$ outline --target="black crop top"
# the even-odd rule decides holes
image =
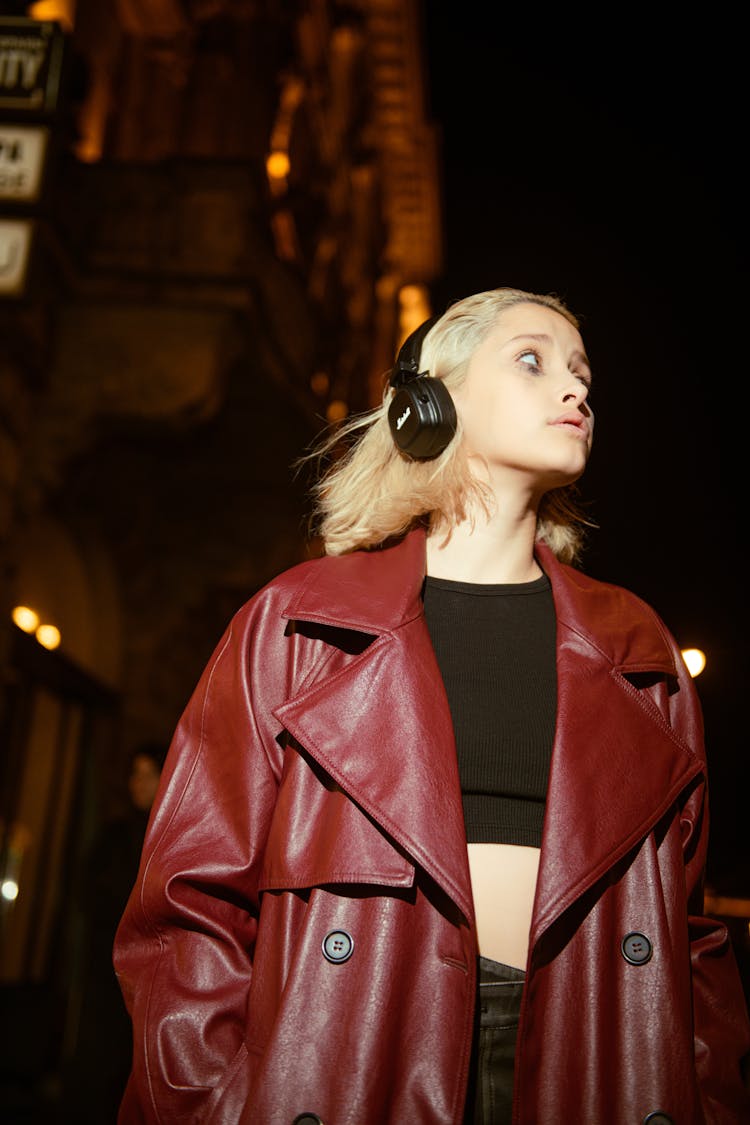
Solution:
[[[449,702],[455,734],[467,837],[467,842],[508,843],[540,847],[557,702],[555,641],[556,619],[549,580],[545,575],[532,582],[502,585],[469,583],[426,577],[424,589],[425,615]]]

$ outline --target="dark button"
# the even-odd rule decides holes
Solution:
[[[322,946],[323,953],[327,960],[333,963],[341,963],[347,961],[352,955],[354,944],[353,938],[345,930],[334,930],[327,934],[323,941]]]
[[[317,1114],[303,1113],[295,1117],[291,1125],[324,1125],[323,1121]]]
[[[673,1119],[667,1114],[661,1111],[654,1111],[643,1118],[642,1125],[674,1125]]]
[[[639,932],[630,932],[623,939],[621,945],[622,954],[629,963],[635,965],[639,965],[647,963],[651,958],[653,950],[650,940],[643,934]]]

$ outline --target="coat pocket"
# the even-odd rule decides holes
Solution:
[[[266,846],[259,887],[260,891],[294,889],[343,883],[403,887],[412,887],[415,875],[414,865],[403,851],[367,813],[359,807],[304,749],[291,741],[286,747],[284,768]]]
[[[247,1103],[250,1087],[250,1059],[244,1041],[228,1069],[220,1085],[214,1089],[207,1105],[206,1125],[233,1125],[238,1122]]]

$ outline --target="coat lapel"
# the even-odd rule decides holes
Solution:
[[[701,760],[673,732],[650,697],[629,680],[628,676],[651,673],[667,677],[676,688],[676,672],[672,647],[661,624],[649,608],[641,603],[642,614],[633,613],[633,597],[615,587],[603,586],[560,564],[543,547],[538,554],[552,582],[557,614],[558,716],[550,772],[541,861],[531,933],[532,947],[543,931],[645,836],[702,768]],[[643,617],[651,616],[653,628],[643,629]]]
[[[417,531],[395,548],[371,554],[330,559],[326,580],[299,592],[284,615],[367,632],[376,638],[361,655],[314,684],[273,712],[286,729],[360,807],[453,899],[467,920],[472,914],[467,854],[453,731],[448,703],[422,611],[421,590],[424,573],[424,534]],[[353,570],[355,560],[366,572]]]

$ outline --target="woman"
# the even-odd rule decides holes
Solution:
[[[569,566],[579,548],[580,524],[569,491],[585,468],[592,441],[591,374],[575,318],[557,299],[500,288],[459,302],[403,352],[380,409],[365,421],[364,433],[319,487],[319,507],[327,557],[302,564],[275,580],[236,615],[177,728],[133,893],[116,942],[116,964],[135,1029],[135,1062],[120,1121],[365,1125],[482,1122],[685,1125],[749,1120],[739,1061],[750,1043],[745,1009],[724,926],[702,915],[701,882],[706,850],[705,769],[698,704],[675,642],[650,608],[622,589],[595,582]]]

